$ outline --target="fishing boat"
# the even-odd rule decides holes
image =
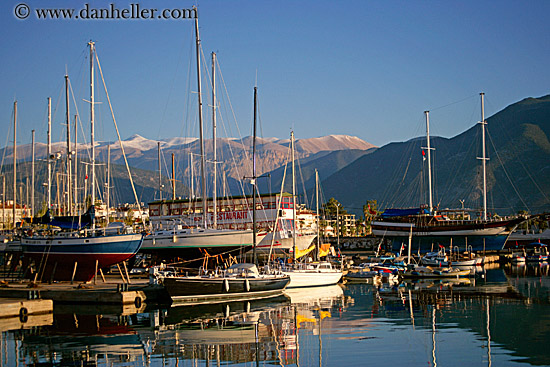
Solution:
[[[518,225],[528,219],[522,216],[508,217],[488,218],[487,213],[486,169],[485,140],[484,93],[481,93],[481,114],[482,144],[483,148],[481,158],[483,170],[483,216],[479,219],[467,219],[463,217],[456,217],[456,210],[439,211],[433,206],[432,197],[431,152],[429,126],[429,111],[425,111],[426,119],[427,155],[428,171],[428,187],[429,205],[416,208],[394,209],[387,209],[371,222],[372,231],[375,236],[381,237],[391,240],[394,249],[398,250],[411,230],[414,238],[413,247],[421,252],[432,251],[433,244],[454,242],[456,246],[467,248],[472,247],[472,251],[501,250],[512,232]],[[454,219],[452,213],[455,213]]]
[[[101,229],[95,229],[95,219],[92,214],[91,229],[65,231],[52,229],[22,236],[21,245],[24,257],[35,265],[34,280],[65,280],[90,281],[95,276],[99,269],[117,264],[130,258],[136,254],[142,244],[143,234],[133,233],[133,229],[124,227],[122,223],[114,223],[109,227]],[[96,56],[94,42],[89,42],[90,52],[90,71],[91,95],[90,99],[91,113],[91,154],[92,182],[95,182],[94,115],[94,63]],[[95,190],[92,189],[91,202],[95,204]],[[133,181],[129,172],[130,181],[133,188]],[[124,150],[121,143],[123,155]]]
[[[253,255],[254,263],[237,263],[224,270],[217,269],[212,272],[202,269],[198,275],[189,275],[174,271],[166,271],[159,267],[152,267],[151,276],[154,283],[162,284],[174,302],[203,303],[222,302],[228,300],[238,300],[250,298],[260,298],[273,297],[281,294],[290,281],[290,277],[279,270],[264,269],[261,274],[257,265],[256,238],[256,166],[255,162],[256,142],[256,131],[257,87],[254,87],[254,131],[252,159],[253,163],[253,173],[251,179],[253,194]],[[196,29],[198,34],[198,26],[196,22]]]

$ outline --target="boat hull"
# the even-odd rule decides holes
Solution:
[[[294,245],[293,237],[284,238],[280,238],[277,234],[274,241],[273,238],[273,232],[270,232],[261,240],[257,246],[257,251],[264,253],[268,253],[271,251],[275,253],[283,253],[285,254],[292,253]],[[296,235],[296,250],[302,251],[308,248],[316,237],[316,235]]]
[[[458,220],[454,224],[448,223],[440,223],[436,225],[422,226],[405,222],[377,221],[372,221],[372,231],[375,236],[391,240],[393,251],[399,251],[408,241],[412,224],[412,252],[420,251],[421,252],[433,251],[438,248],[439,244],[446,246],[452,242],[453,247],[470,251],[479,251],[502,250],[511,232],[523,219],[510,220],[487,222],[482,221],[462,224]]]
[[[131,258],[136,254],[142,243],[143,236],[139,234],[125,234],[121,235],[90,237],[50,237],[38,238],[30,237],[21,239],[21,244],[24,257],[34,262],[39,279],[63,281],[69,280],[84,281],[90,281],[95,275],[97,269],[111,266]]]
[[[176,231],[172,233],[169,231],[162,231],[161,233],[149,235],[145,237],[140,252],[145,254],[149,254],[157,260],[177,260],[194,261],[200,265],[205,255],[207,254],[212,256],[222,254],[229,254],[234,255],[248,251],[253,245],[253,232],[250,230],[209,230],[186,229]],[[188,265],[192,266],[192,262]]]
[[[241,300],[253,298],[266,298],[280,295],[291,279],[287,276],[248,278],[190,276],[184,277],[165,277],[162,282],[164,287],[174,302],[196,303],[215,302],[223,302],[229,300]]]
[[[321,272],[305,270],[286,271],[282,272],[290,277],[290,282],[287,287],[288,288],[314,287],[323,286],[334,285],[338,283],[341,279],[343,275],[342,271]]]

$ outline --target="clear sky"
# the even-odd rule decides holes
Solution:
[[[261,136],[287,138],[292,128],[299,139],[335,134],[353,135],[379,146],[395,141],[403,141],[423,134],[423,110],[434,110],[430,115],[432,134],[451,137],[467,129],[479,119],[478,92],[485,92],[488,116],[521,99],[550,94],[550,27],[548,20],[550,1],[487,1],[308,1],[207,0],[198,2],[200,30],[204,55],[217,52],[224,80],[243,136],[250,135],[252,118],[252,90],[257,80],[260,98]],[[14,99],[18,101],[19,144],[30,143],[32,128],[37,130],[36,141],[46,142],[46,97],[52,97],[55,112],[53,140],[62,139],[64,114],[63,77],[67,69],[83,123],[88,122],[88,79],[87,41],[94,40],[123,139],[136,133],[151,139],[168,138],[188,134],[183,121],[193,114],[190,99],[195,98],[193,39],[193,21],[184,19],[114,20],[38,20],[35,12],[37,8],[85,8],[84,1],[3,0],[0,4],[0,25],[2,32],[0,79],[0,145],[12,144],[11,122]],[[187,1],[89,1],[91,8],[129,8],[132,2],[142,8],[173,9],[191,8],[197,2]],[[31,13],[25,20],[16,19],[15,11],[26,12],[17,6],[25,1]],[[116,139],[110,129],[98,132],[98,140]],[[107,99],[99,97],[101,112],[108,112]]]

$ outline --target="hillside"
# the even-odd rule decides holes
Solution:
[[[302,171],[307,185],[312,185],[314,168],[318,169],[322,178],[327,177],[365,153],[377,149],[372,145],[358,138],[341,135],[332,135],[327,137],[297,140],[296,145],[296,157],[303,166]],[[176,196],[189,196],[192,186],[197,196],[199,168],[199,157],[200,147],[197,139],[172,138],[161,141],[161,162],[164,190],[163,197],[172,196],[171,184],[168,178],[172,176],[172,154],[174,155],[176,179]],[[225,187],[226,192],[237,195],[249,193],[250,185],[242,184],[243,177],[252,175],[251,155],[252,151],[252,137],[248,137],[241,139],[217,139],[218,180],[219,196]],[[134,135],[123,142],[124,150],[131,168],[139,201],[146,203],[158,198],[158,142]],[[282,166],[289,161],[289,139],[259,138],[257,142],[257,157],[256,162],[258,175],[270,174],[270,180],[261,179],[262,191],[279,191],[282,177]],[[96,148],[98,181],[101,188],[105,187],[105,163],[107,159],[107,146],[111,144],[111,155],[114,195],[111,200],[122,203],[135,201],[131,189],[119,143],[98,142]],[[35,143],[37,200],[41,201],[45,195],[41,184],[47,181],[46,166],[42,159],[47,155],[46,145],[42,143]],[[21,186],[26,188],[27,178],[30,184],[30,171],[31,145],[18,146],[18,180]],[[207,175],[208,195],[211,195],[212,170],[212,140],[206,140],[205,145],[207,160]],[[53,172],[62,172],[65,158],[65,142],[52,143],[52,152],[60,152],[61,160],[54,162]],[[3,166],[3,170],[6,174],[6,198],[12,198],[12,183],[11,164]],[[88,161],[86,147],[78,144],[79,160]],[[13,147],[5,147],[1,153],[5,156],[5,162],[11,162]],[[82,193],[84,184],[84,164],[80,164],[79,185]],[[55,173],[52,184],[53,192],[58,192]],[[60,181],[60,193],[63,185]],[[222,180],[225,173],[225,184]]]
[[[534,213],[550,211],[550,161],[550,95],[539,98],[527,98],[508,107],[487,119],[487,154],[490,159],[487,164],[487,183],[489,211],[501,214],[515,213],[519,210],[527,210]],[[421,153],[421,146],[425,146],[425,139],[416,138],[406,142],[389,144],[378,149],[371,154],[365,155],[323,181],[325,196],[337,198],[344,206],[361,215],[362,205],[374,198],[382,208],[416,206],[427,202],[427,167]],[[477,157],[481,156],[480,130],[478,124],[452,139],[434,138],[430,142],[434,149],[434,203],[443,208],[460,208],[463,199],[465,207],[481,208],[482,182],[481,164]]]

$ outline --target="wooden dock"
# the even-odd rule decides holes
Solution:
[[[75,284],[69,282],[45,283],[34,284],[28,281],[12,282],[3,285],[0,289],[0,299],[7,298],[13,298],[31,300],[35,299],[50,300],[55,304],[115,305],[120,306],[133,305],[137,309],[141,309],[141,306],[146,303],[169,303],[170,299],[162,286],[148,285],[148,279],[132,279],[130,284],[123,282],[119,279],[107,279],[106,282]]]
[[[32,300],[12,298],[2,298],[0,301],[0,309],[2,310],[0,313],[0,331],[4,331],[16,329],[29,328],[34,326],[49,325],[53,323],[53,301],[44,299],[32,299]]]

